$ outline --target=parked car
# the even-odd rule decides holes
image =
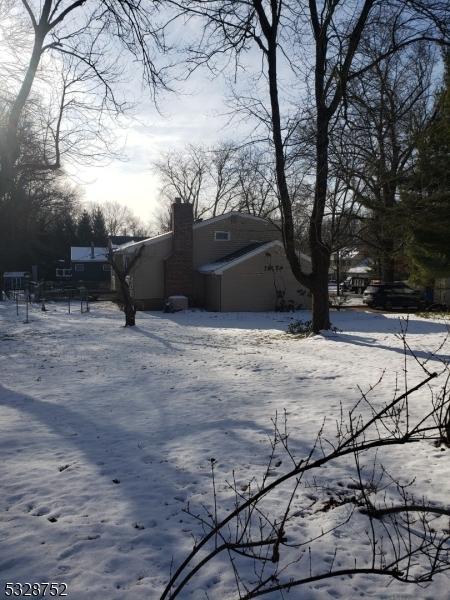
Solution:
[[[425,306],[425,302],[422,293],[410,287],[403,282],[387,283],[379,282],[381,283],[371,283],[365,290],[363,294],[363,302],[370,307],[386,309],[401,308],[413,309],[417,310]]]

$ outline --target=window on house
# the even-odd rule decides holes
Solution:
[[[229,231],[215,231],[214,236],[214,240],[217,241],[229,241],[231,236]]]
[[[75,264],[75,271],[79,272],[83,272],[84,270],[84,264]]]
[[[70,278],[72,273],[72,270],[69,268],[56,268],[56,277],[66,278]]]

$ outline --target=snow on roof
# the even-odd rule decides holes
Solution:
[[[24,277],[30,273],[26,271],[15,271],[13,272],[4,272],[3,275],[4,278],[19,278]]]
[[[71,247],[71,262],[105,262],[108,251],[106,247],[93,247],[93,258],[92,255],[92,249],[89,245],[88,247]]]
[[[348,274],[350,275],[367,274],[371,272],[372,268],[371,266],[367,265],[360,264],[360,265],[354,267],[348,270]]]
[[[222,215],[199,221],[194,221],[193,226],[193,230],[198,229],[208,225],[210,225],[233,216],[238,216],[255,220],[263,221],[267,222],[267,219],[246,213],[231,211]],[[172,235],[172,231],[170,231],[138,242],[121,245],[117,250],[127,250],[137,248],[142,245],[146,246],[170,238]]]
[[[147,246],[165,239],[169,239],[172,235],[172,232],[169,232],[162,234],[136,242],[131,242],[121,245],[113,250],[118,251],[123,251],[123,250],[127,251],[130,249],[135,249],[143,245]]]

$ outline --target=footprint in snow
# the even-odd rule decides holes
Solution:
[[[35,516],[43,516],[49,513],[50,512],[49,508],[45,507],[40,507],[42,508],[38,508],[35,512],[32,513],[34,517]]]
[[[66,565],[60,565],[56,568],[62,573],[66,573],[70,571],[70,566]]]

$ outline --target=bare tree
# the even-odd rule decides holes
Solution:
[[[256,146],[244,147],[228,142],[223,142],[214,147],[188,145],[183,151],[171,151],[155,163],[154,167],[162,182],[162,199],[164,207],[175,196],[193,205],[194,218],[213,217],[233,210],[245,212],[258,216],[269,217],[277,210],[273,165],[266,153]],[[167,218],[167,212],[163,206],[160,225],[164,230],[171,222]]]
[[[150,0],[137,3],[126,2],[122,0],[106,0],[88,3],[84,0],[74,0],[66,2],[59,0],[44,0],[40,2],[22,0],[16,3],[6,2],[5,6],[11,10],[11,20],[28,18],[29,28],[31,24],[30,54],[22,72],[17,75],[17,88],[12,94],[0,143],[1,190],[4,194],[10,190],[14,180],[14,167],[20,152],[17,132],[22,114],[28,101],[40,67],[44,66],[44,61],[57,57],[62,65],[68,58],[70,70],[77,66],[76,82],[84,84],[88,92],[94,93],[92,81],[97,81],[96,94],[102,93],[101,110],[122,111],[123,104],[116,95],[112,87],[117,75],[118,54],[115,59],[112,54],[113,44],[108,45],[108,40],[114,38],[142,65],[145,79],[154,94],[157,88],[164,85],[162,72],[154,66],[149,39],[160,49],[164,46],[152,21],[158,5]],[[61,118],[57,118],[53,132],[56,144],[52,163],[43,162],[42,168],[59,168],[60,157],[59,148]],[[69,81],[66,77],[59,108],[69,108],[65,100]],[[90,83],[86,84],[86,77]]]
[[[411,172],[418,135],[428,121],[432,111],[432,76],[435,60],[433,49],[427,44],[418,44],[413,47],[385,58],[349,86],[346,110],[342,112],[342,121],[336,125],[333,135],[331,158],[333,176],[349,191],[357,206],[363,209],[358,216],[361,224],[358,230],[358,238],[379,260],[379,276],[386,281],[394,281],[396,258],[401,255],[405,242],[405,217],[400,200],[400,188]],[[372,59],[376,56],[376,50],[369,46],[365,50]]]
[[[135,215],[131,209],[126,205],[116,201],[108,201],[100,203],[91,203],[92,209],[100,209],[103,215],[107,232],[109,236],[114,236],[127,235],[141,237],[148,235],[148,229],[141,219]]]
[[[69,186],[63,174],[59,171],[33,168],[36,156],[44,156],[45,152],[41,129],[34,116],[39,109],[44,113],[45,109],[36,98],[33,107],[26,107],[19,126],[20,153],[16,161],[14,194],[0,194],[0,271],[22,268],[29,269],[29,265],[58,259],[65,255],[66,248],[61,248],[64,239],[70,246],[75,240],[64,234],[65,227],[78,212],[79,195],[74,186]],[[3,103],[0,99],[0,115],[6,115],[7,111],[1,111]],[[62,224],[58,229],[56,223]]]
[[[237,157],[235,167],[238,184],[237,209],[261,217],[279,220],[278,202],[276,190],[276,180],[272,156],[260,145],[255,144],[242,148]]]
[[[135,326],[135,317],[137,310],[130,288],[130,279],[132,271],[141,256],[144,246],[140,246],[137,251],[132,254],[125,254],[122,256],[115,256],[111,243],[108,248],[107,259],[113,271],[115,280],[118,284],[118,291],[120,295],[120,303],[122,304],[125,317],[125,327],[131,326]]]
[[[448,4],[442,1],[398,0],[388,3],[371,0],[359,0],[350,7],[341,0],[325,1],[313,0],[303,3],[287,0],[274,0],[269,3],[259,0],[230,2],[225,0],[193,1],[171,0],[170,4],[184,16],[203,19],[208,31],[192,49],[191,60],[195,65],[206,63],[213,69],[220,55],[233,56],[237,74],[246,69],[241,57],[251,47],[259,50],[263,56],[262,76],[269,99],[268,106],[263,114],[263,121],[269,125],[275,160],[278,197],[282,218],[282,226],[286,253],[295,277],[313,293],[313,325],[316,332],[330,327],[328,299],[328,273],[331,249],[321,233],[329,188],[329,153],[330,131],[336,115],[346,99],[348,84],[387,56],[421,40],[448,40]],[[292,202],[287,175],[286,149],[292,129],[283,117],[280,89],[280,61],[295,74],[299,74],[298,64],[300,60],[310,76],[313,101],[315,158],[314,175],[314,199],[309,224],[309,242],[312,264],[312,273],[303,272],[296,247]],[[386,21],[388,16],[392,25],[389,39],[379,44],[376,56],[372,61],[359,52],[361,41],[368,31],[373,31],[374,24]],[[308,64],[307,52],[314,57]]]
[[[184,151],[171,151],[167,153],[160,159],[154,163],[154,168],[160,177],[162,185],[161,191],[164,201],[170,201],[174,197],[180,197],[183,202],[192,204],[193,208],[193,214],[195,219],[200,218],[209,208],[205,203],[204,197],[206,185],[205,181],[208,171],[207,154],[206,149],[200,146],[188,145]]]

